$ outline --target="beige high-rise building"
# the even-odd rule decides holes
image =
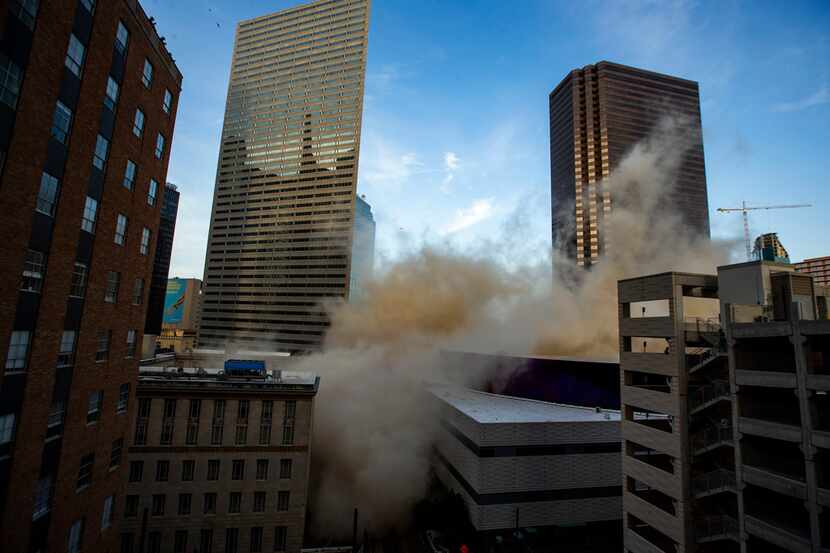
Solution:
[[[239,23],[237,27],[215,190],[204,276],[205,283],[199,347],[305,351],[317,348],[329,323],[320,302],[329,299],[348,298],[370,4],[370,0],[322,0]]]

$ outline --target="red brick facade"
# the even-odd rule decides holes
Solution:
[[[92,17],[77,99],[70,129],[47,258],[25,371],[12,374],[0,364],[0,395],[16,390],[15,431],[0,478],[8,477],[6,489],[0,492],[0,537],[5,551],[66,551],[72,524],[83,519],[81,545],[84,551],[118,551],[117,526],[101,529],[104,499],[114,495],[113,518],[117,522],[122,502],[130,431],[146,307],[161,204],[182,78],[141,7],[133,0],[97,0]],[[5,163],[0,174],[0,230],[0,355],[5,361],[11,333],[19,323],[21,299],[21,276],[27,249],[31,249],[35,212],[41,175],[49,161],[53,113],[66,78],[65,59],[70,36],[79,25],[79,11],[85,9],[79,0],[42,1],[34,20],[31,45],[7,144]],[[97,134],[101,131],[107,82],[114,63],[114,47],[119,20],[130,32],[97,216],[79,325],[62,433],[47,435],[47,423],[56,383],[56,360],[68,310],[70,283],[81,239],[81,220],[90,182]],[[54,476],[54,490],[49,513],[33,521],[36,482],[48,472]],[[20,26],[7,1],[3,1],[0,25],[5,49],[21,47],[11,41],[10,25]],[[91,485],[76,491],[81,457],[95,452]],[[120,271],[120,284],[116,303],[104,302],[107,271]],[[88,394],[103,390],[103,401],[98,422],[87,423]],[[111,330],[108,360],[96,362],[97,333]],[[115,412],[121,384],[130,383],[129,409],[120,415]],[[124,245],[114,242],[117,214],[129,217]],[[123,457],[119,466],[109,467],[113,440],[124,439]],[[122,185],[127,158],[138,167],[132,191]],[[142,139],[132,133],[136,107],[146,114]],[[146,57],[154,67],[149,90],[141,81]],[[143,227],[152,231],[148,254],[139,254]],[[126,358],[128,329],[135,329],[136,355]],[[143,302],[133,304],[134,281],[144,278]],[[147,205],[150,178],[159,183],[155,206]],[[166,137],[162,159],[155,158],[156,136],[160,132]],[[173,96],[168,114],[163,109],[166,88]]]

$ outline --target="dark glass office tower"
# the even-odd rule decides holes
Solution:
[[[549,96],[550,116],[552,214],[553,246],[564,252],[580,266],[589,267],[599,261],[607,246],[603,232],[603,218],[612,208],[612,193],[604,187],[603,182],[634,145],[647,137],[664,116],[675,116],[687,126],[691,144],[686,151],[674,186],[665,199],[666,204],[679,212],[691,230],[709,237],[708,205],[698,86],[697,82],[603,61],[570,72]]]
[[[164,304],[172,252],[176,221],[180,194],[174,184],[166,183],[162,201],[158,237],[154,260],[152,277],[148,301],[148,310],[144,334],[158,336],[161,332]]]

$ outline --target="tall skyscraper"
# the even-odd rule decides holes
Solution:
[[[145,335],[160,336],[161,330],[165,300],[175,229],[180,194],[174,184],[166,183],[163,197],[161,201],[161,213],[149,295],[147,318],[145,324]]]
[[[603,225],[604,216],[613,209],[612,191],[607,189],[603,182],[634,145],[648,137],[660,120],[667,115],[681,116],[694,142],[686,152],[673,189],[665,199],[665,204],[677,210],[691,230],[709,237],[708,204],[701,127],[698,84],[692,81],[603,61],[570,72],[549,96],[550,114],[552,216],[553,246],[564,252],[580,266],[589,267],[599,261],[606,247]]]
[[[354,221],[370,0],[323,0],[239,23],[237,27],[205,267],[205,291],[199,337],[199,347],[308,351],[318,347],[329,323],[320,302],[329,299],[349,297],[352,231]]]
[[[371,207],[363,197],[358,196],[356,199],[352,249],[352,259],[350,277],[350,301],[363,299],[366,295],[366,281],[372,277],[374,265],[374,252],[376,227]]]
[[[138,375],[138,350],[144,329],[147,293],[160,215],[158,183],[165,182],[182,76],[151,21],[136,0],[16,1],[2,2],[0,58],[0,212],[7,214],[0,221],[0,314],[0,475],[0,549],[7,552],[116,551],[120,545],[115,524],[123,496],[130,416]]]

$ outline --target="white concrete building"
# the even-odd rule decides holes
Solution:
[[[436,445],[435,470],[444,484],[462,496],[468,508],[472,525],[480,531],[535,527],[569,526],[593,522],[620,520],[622,514],[620,413],[615,411],[549,403],[485,393],[463,388],[436,386],[430,390],[441,403],[442,434]]]

